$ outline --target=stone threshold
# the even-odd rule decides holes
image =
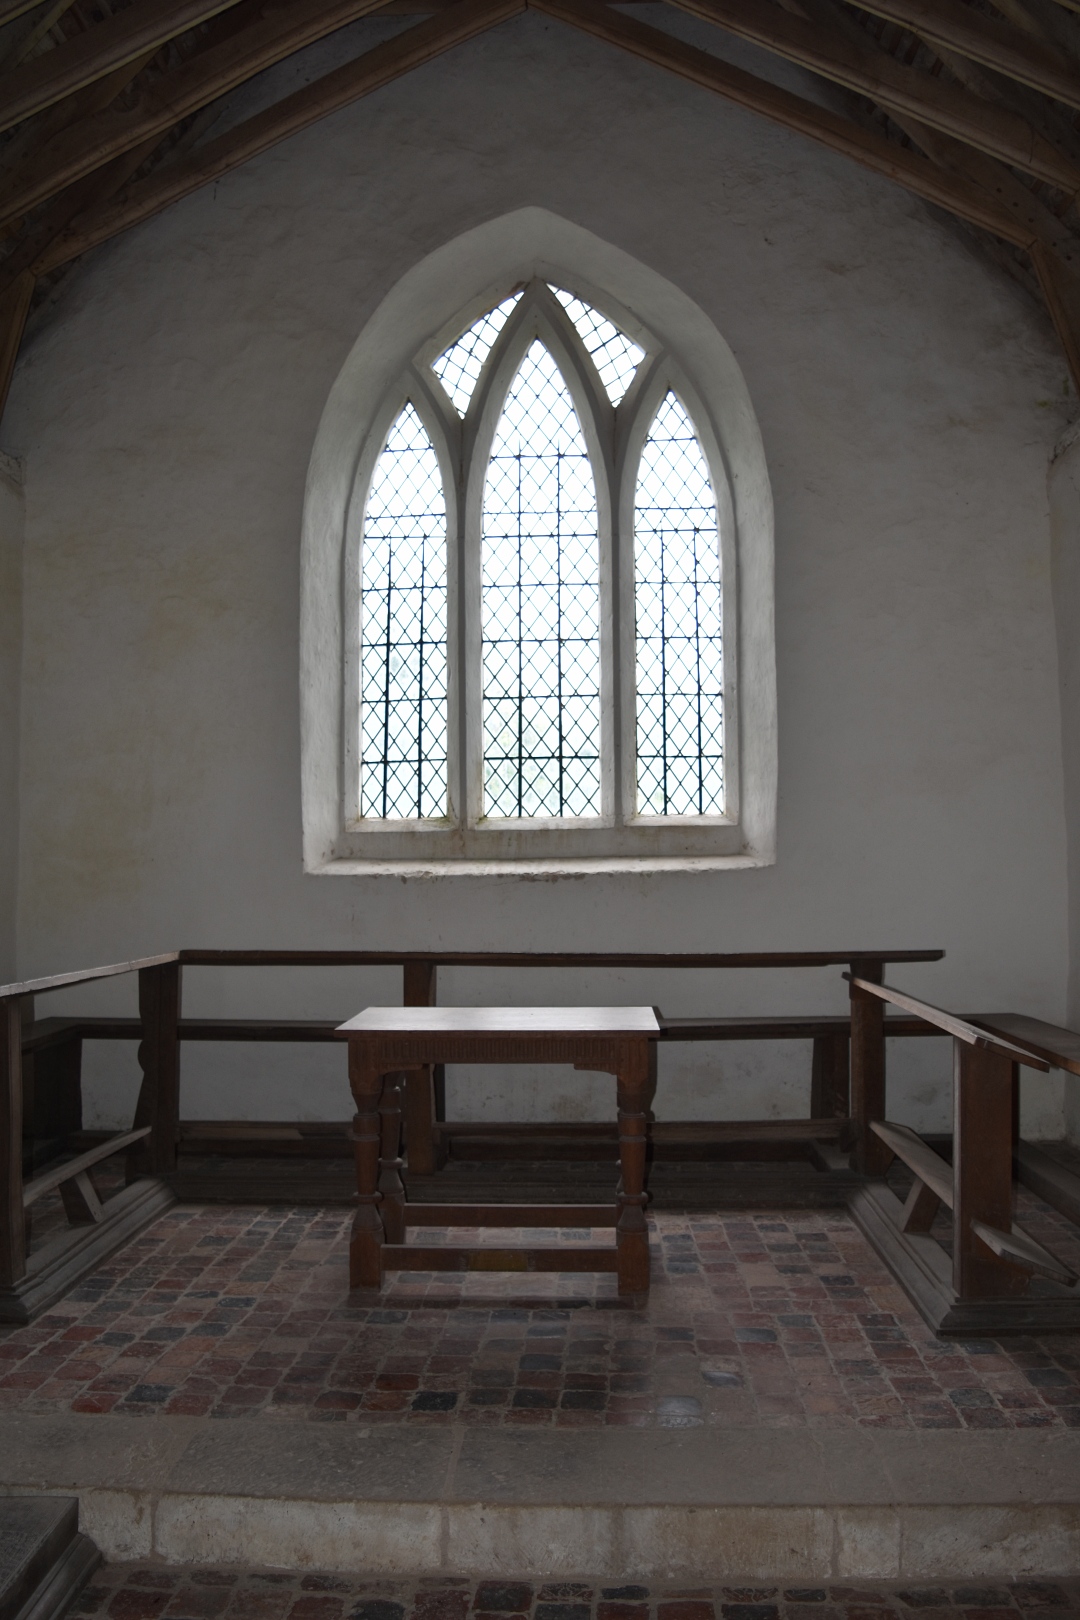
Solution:
[[[826,1431],[704,1428],[521,1432],[447,1424],[424,1429],[296,1422],[14,1413],[0,1419],[0,1491],[75,1493],[80,1499],[82,1526],[109,1560],[158,1560],[170,1564],[239,1564],[391,1574],[650,1577],[738,1577],[804,1580],[1064,1575],[1080,1571],[1080,1432]]]

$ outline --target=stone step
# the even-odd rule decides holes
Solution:
[[[60,1620],[100,1561],[100,1553],[92,1541],[79,1531],[79,1501],[75,1496],[9,1496],[0,1498],[0,1620]]]

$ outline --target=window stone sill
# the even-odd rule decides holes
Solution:
[[[722,870],[745,870],[774,864],[775,856],[745,853],[712,856],[593,857],[505,860],[373,859],[336,859],[309,870],[309,875],[345,877],[389,877],[423,879],[474,877],[549,880],[598,875],[643,874],[667,872],[689,873]]]

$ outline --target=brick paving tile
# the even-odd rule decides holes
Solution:
[[[348,1211],[175,1206],[29,1328],[0,1328],[0,1411],[117,1413],[152,1421],[183,1414],[237,1422],[297,1420],[330,1423],[576,1428],[595,1426],[968,1429],[1080,1427],[1080,1335],[943,1342],[931,1334],[842,1210],[649,1215],[654,1284],[646,1308],[631,1312],[618,1300],[612,1275],[531,1274],[524,1296],[520,1274],[391,1273],[380,1299],[348,1295]],[[820,1613],[870,1607],[884,1620],[890,1605],[851,1584],[812,1595],[669,1592],[663,1602],[706,1604],[709,1620],[772,1620],[721,1609],[791,1604]],[[1080,1271],[1080,1233],[1024,1191],[1020,1194],[1024,1228]],[[925,1601],[890,1600],[894,1609],[934,1620],[937,1608],[984,1614],[1002,1607],[990,1583],[979,1583],[962,1602],[936,1583],[922,1583]],[[529,1599],[543,1605],[640,1604],[632,1586],[611,1586],[588,1598],[550,1582],[551,1594]],[[1010,1604],[1035,1620],[1061,1609],[1052,1587],[1032,1580]],[[403,1620],[370,1605],[398,1603],[387,1593],[369,1593],[364,1614],[343,1613],[339,1620]],[[446,1599],[423,1610],[414,1620],[461,1620],[460,1606]],[[606,1609],[589,1620],[646,1620],[636,1612]],[[217,1613],[194,1603],[178,1620],[217,1620]],[[258,1606],[233,1620],[289,1620]],[[431,1229],[425,1241],[454,1241],[454,1229]],[[584,1620],[545,1609],[535,1620]],[[132,1609],[111,1620],[155,1620]],[[329,1608],[293,1620],[333,1620]],[[550,1241],[583,1241],[580,1234],[555,1232]],[[511,1243],[517,1234],[496,1230],[492,1242]],[[663,1620],[707,1620],[688,1610]]]
[[[470,1614],[542,1620],[751,1620],[991,1620],[1080,1620],[1080,1578],[1016,1581],[865,1582],[788,1586],[759,1582],[731,1583],[690,1589],[669,1583],[606,1585],[600,1580],[552,1581],[474,1580],[463,1577],[377,1578],[335,1572],[191,1569],[176,1571],[151,1566],[118,1564],[100,1568],[70,1611],[81,1620],[186,1620],[210,1615],[227,1620],[466,1620]],[[605,1613],[632,1608],[633,1615]]]

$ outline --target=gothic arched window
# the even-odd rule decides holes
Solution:
[[[708,853],[737,818],[735,771],[731,767],[735,553],[716,488],[724,476],[717,445],[692,383],[663,347],[627,313],[556,283],[537,279],[466,313],[418,352],[384,405],[359,476],[357,538],[347,557],[352,655],[346,755],[352,830],[384,838],[387,854],[400,855],[414,840],[427,852],[484,858]]]

